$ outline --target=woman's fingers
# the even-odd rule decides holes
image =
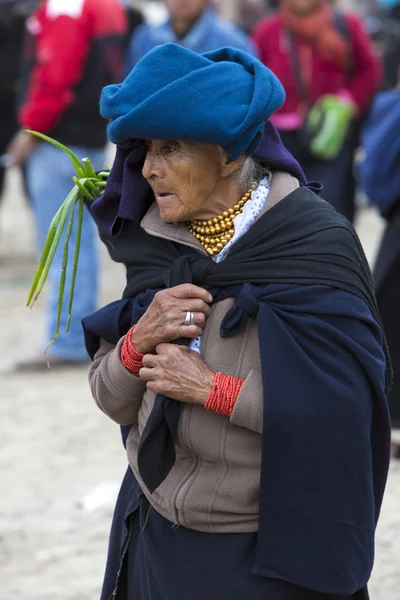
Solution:
[[[187,300],[181,300],[179,304],[184,311],[190,311],[194,313],[203,313],[206,317],[210,316],[211,312],[211,308],[209,304],[200,299],[189,299]]]
[[[191,323],[187,325],[185,324],[186,312],[182,313],[183,317],[183,324],[186,328],[194,325],[198,328],[204,328],[206,321],[207,317],[204,313],[200,312],[194,312],[190,314],[192,314],[194,319],[194,323]]]
[[[146,354],[143,358],[142,360],[143,366],[149,369],[154,368],[157,366],[157,356],[153,354]]]
[[[147,382],[152,381],[156,378],[156,374],[154,369],[144,367],[142,368],[141,368],[139,372],[139,376],[141,380]]]
[[[169,289],[169,291],[173,294],[175,298],[180,299],[198,299],[202,300],[206,303],[211,303],[213,299],[211,294],[205,289],[195,285],[191,284],[182,284]]]
[[[181,337],[188,338],[195,338],[201,335],[202,331],[202,327],[201,327],[197,325],[182,325],[182,326],[178,328],[176,337],[173,339],[177,339]]]
[[[200,334],[211,312],[210,302],[212,302],[212,297],[206,289],[190,284],[185,284],[157,292],[150,306],[137,324],[132,336],[132,343],[139,352],[144,353],[152,352],[157,344],[161,342],[172,342],[180,337],[195,338]],[[195,322],[185,326],[185,321],[188,313],[193,313]]]

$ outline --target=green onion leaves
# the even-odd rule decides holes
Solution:
[[[46,349],[56,340],[59,334],[62,310],[64,303],[65,288],[69,254],[69,243],[74,224],[76,212],[77,220],[76,242],[74,252],[71,283],[69,292],[68,311],[68,318],[65,331],[68,331],[71,319],[80,248],[84,210],[84,200],[92,202],[98,198],[103,192],[111,169],[106,164],[104,171],[97,174],[88,158],[79,159],[70,149],[49,137],[38,132],[27,130],[31,134],[57,147],[67,153],[70,157],[76,173],[72,179],[75,184],[51,222],[45,243],[29,294],[26,305],[32,308],[40,294],[46,281],[59,244],[65,230],[63,245],[63,253],[58,302],[57,324],[53,339],[49,344]]]

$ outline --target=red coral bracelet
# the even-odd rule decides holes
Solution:
[[[132,343],[131,335],[135,327],[134,325],[129,331],[126,336],[124,341],[121,347],[120,354],[121,361],[125,368],[138,378],[139,372],[143,366],[142,362],[144,355],[136,351]]]
[[[215,412],[224,416],[231,417],[235,403],[243,385],[244,381],[231,376],[224,375],[220,373],[216,373],[213,384],[212,390],[209,395],[205,405],[206,410]]]

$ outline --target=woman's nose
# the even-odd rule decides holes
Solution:
[[[159,154],[150,150],[147,153],[142,170],[142,174],[145,179],[150,180],[156,177],[160,177],[161,171],[161,163]]]

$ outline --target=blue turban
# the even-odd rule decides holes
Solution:
[[[277,77],[257,59],[243,51],[228,47],[201,55],[175,44],[166,44],[157,47],[140,60],[122,84],[108,86],[103,90],[100,103],[101,114],[111,121],[108,126],[108,136],[112,143],[120,145],[134,138],[197,141],[221,146],[233,160],[243,154],[253,154],[262,140],[266,121],[285,101],[285,92]]]

